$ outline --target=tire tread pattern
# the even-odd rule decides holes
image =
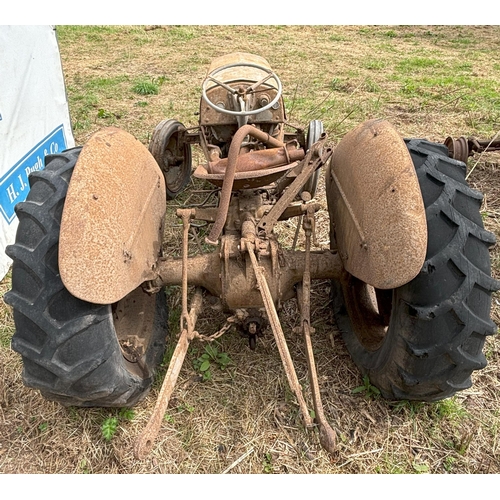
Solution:
[[[144,377],[137,376],[126,368],[113,324],[111,305],[91,304],[72,297],[62,283],[57,266],[57,253],[62,209],[70,178],[81,148],[74,148],[59,155],[46,156],[46,169],[32,173],[29,179],[31,188],[26,200],[15,207],[19,224],[15,243],[7,248],[6,253],[13,259],[12,288],[5,296],[5,301],[13,307],[16,330],[12,339],[12,348],[22,356],[24,385],[40,390],[45,398],[67,405],[119,407],[134,405],[147,394],[155,369],[162,357],[166,338],[166,306],[164,294],[158,293],[155,323],[146,363],[148,370]],[[53,306],[65,311],[65,318],[54,317]],[[42,229],[30,235],[31,224]]]
[[[495,236],[483,227],[479,211],[482,195],[467,185],[465,179],[465,165],[448,157],[447,148],[421,139],[405,140],[414,163],[425,200],[427,193],[436,192],[436,185],[440,186],[441,192],[434,200],[430,195],[426,210],[430,238],[437,244],[429,255],[430,245],[422,270],[416,278],[393,292],[393,309],[386,337],[378,349],[370,351],[363,346],[353,331],[341,295],[335,298],[335,312],[337,321],[354,361],[386,398],[431,401],[443,399],[471,386],[471,372],[486,367],[486,359],[482,351],[486,337],[495,333],[497,327],[490,318],[491,293],[500,288],[500,283],[491,277],[489,248],[495,241]],[[455,232],[449,240],[442,236],[446,231]],[[460,210],[456,205],[460,196]]]

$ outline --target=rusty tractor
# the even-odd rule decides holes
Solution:
[[[213,60],[202,86],[198,126],[189,129],[174,119],[163,120],[153,132],[149,149],[125,131],[113,127],[96,132],[85,145],[46,158],[46,169],[31,174],[29,197],[16,208],[19,224],[15,243],[6,250],[13,260],[12,289],[4,299],[13,307],[16,330],[11,344],[24,360],[23,382],[63,405],[118,407],[132,406],[146,396],[164,352],[167,334],[166,286],[179,285],[182,292],[181,331],[151,419],[134,446],[137,459],[150,453],[190,343],[195,339],[212,340],[229,328],[204,336],[195,327],[205,301],[216,302],[245,335],[252,350],[262,329],[270,328],[306,427],[317,426],[321,445],[331,452],[335,449],[335,433],[324,415],[311,339],[310,291],[313,279],[332,279],[332,311],[354,362],[386,398],[431,401],[442,400],[471,385],[471,373],[486,366],[483,344],[496,327],[490,318],[491,293],[500,287],[491,276],[489,249],[496,239],[484,229],[480,212],[482,195],[466,185],[466,156],[479,142],[449,139],[447,146],[422,139],[403,139],[388,121],[375,119],[359,124],[332,149],[320,119],[298,129],[287,122],[280,80],[264,57],[236,52]],[[283,302],[296,297],[300,312],[299,330],[305,339],[313,419],[297,376],[278,313]],[[207,192],[204,202],[177,209],[183,230],[181,258],[167,257],[161,244],[168,201],[178,196],[193,176]],[[315,198],[319,175],[324,170],[330,228],[330,249],[315,250],[316,213],[320,207]],[[296,217],[305,236],[305,249],[285,248],[274,233],[277,222]],[[188,256],[188,235],[193,221],[205,221],[210,229],[205,241],[214,251]],[[205,162],[192,170],[192,149],[195,145],[201,149]],[[457,149],[462,161],[452,158]]]

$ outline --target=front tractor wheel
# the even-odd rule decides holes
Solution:
[[[319,140],[324,131],[323,121],[318,120],[314,120],[309,123],[307,131],[306,140],[306,151],[309,151],[313,144]],[[302,191],[306,191],[310,193],[311,198],[315,198],[319,179],[320,171],[321,170],[317,169],[313,173],[304,186]]]
[[[148,393],[157,366],[162,359],[166,338],[167,312],[165,294],[148,295],[140,287],[115,304],[99,305],[86,302],[72,296],[61,281],[58,264],[58,252],[61,217],[69,182],[81,148],[75,148],[58,155],[46,156],[46,169],[30,174],[31,189],[26,200],[15,207],[19,222],[15,243],[7,248],[7,254],[13,259],[12,276],[12,290],[6,294],[5,301],[12,306],[16,330],[12,340],[12,348],[21,354],[23,362],[23,380],[26,385],[40,390],[43,396],[68,406],[81,406],[124,407],[134,405]]]
[[[175,120],[172,119],[168,120],[164,120],[157,125],[153,133],[149,146],[149,150],[162,170],[165,178],[167,199],[174,199],[181,193],[189,182],[191,177],[192,163],[192,157],[191,146],[183,140],[186,129],[183,124]]]
[[[465,164],[449,158],[446,147],[423,140],[408,140],[407,145],[417,173],[426,210],[428,230],[428,246],[425,262],[419,274],[410,283],[393,290],[377,290],[346,273],[344,281],[335,284],[334,312],[348,349],[355,363],[387,399],[434,401],[449,397],[458,391],[471,387],[471,372],[486,367],[486,360],[482,350],[487,336],[495,333],[496,327],[490,318],[491,293],[499,288],[498,282],[491,277],[489,248],[495,241],[494,235],[484,229],[480,212],[482,195],[468,187],[465,178]]]

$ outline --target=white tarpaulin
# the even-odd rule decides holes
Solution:
[[[0,279],[4,277],[10,267],[11,261],[5,254],[5,247],[14,242],[18,222],[14,210],[15,205],[25,199],[29,190],[28,177],[30,172],[44,168],[44,155],[60,152],[74,146],[59,50],[54,26],[0,26],[0,229]]]

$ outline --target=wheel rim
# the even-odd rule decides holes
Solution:
[[[319,140],[324,130],[322,121],[318,120],[313,120],[309,125],[308,129],[306,149],[307,151],[311,148],[313,144]],[[315,196],[320,172],[318,168],[311,176],[308,180],[303,189],[303,191],[306,191],[310,193],[312,198]]]
[[[113,320],[114,325],[119,344],[128,370],[137,375],[145,378],[148,374],[144,372],[143,366],[141,361],[148,348],[151,339],[151,335],[154,330],[154,324],[156,305],[156,295],[148,295],[140,286],[124,298],[112,306]]]
[[[167,186],[170,192],[176,193],[184,187],[184,182],[186,175],[186,160],[188,153],[185,147],[179,146],[178,141],[179,136],[177,133],[172,135],[165,147],[161,167],[164,174]]]
[[[179,122],[175,120],[163,120],[155,129],[149,146],[149,150],[157,162],[164,175],[167,192],[167,199],[173,199],[181,192],[189,181],[191,173],[191,164],[192,160],[190,144],[184,142],[184,137],[185,127]]]
[[[376,289],[351,275],[348,278],[343,284],[345,302],[346,308],[352,325],[353,331],[364,348],[370,351],[374,351],[380,348],[385,338],[389,325],[392,306],[393,291]]]

